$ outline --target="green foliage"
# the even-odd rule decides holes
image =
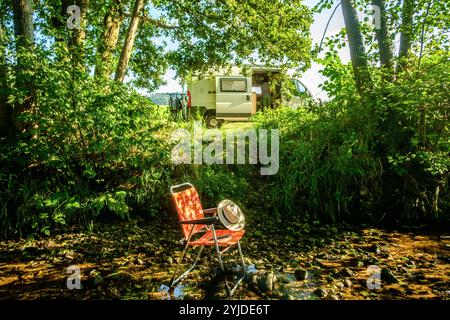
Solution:
[[[353,79],[353,74],[351,65],[344,65],[336,53],[326,53],[325,58],[319,61],[325,66],[323,70],[321,70],[322,75],[327,78],[320,86],[322,90],[326,91],[329,97],[333,98],[333,105],[339,105],[345,109],[349,108],[353,101],[358,99],[355,83]]]
[[[347,125],[366,141],[366,150],[374,165],[378,163],[380,173],[372,183],[366,184],[363,193],[371,196],[372,211],[371,215],[375,221],[384,220],[392,222],[399,221],[445,221],[449,219],[448,185],[450,174],[449,161],[450,157],[449,148],[450,135],[448,123],[449,89],[448,53],[443,50],[438,50],[423,58],[420,68],[411,68],[395,75],[395,81],[386,81],[386,71],[372,67],[371,72],[375,87],[370,100],[360,98],[351,79],[352,73],[349,65],[343,65],[335,55],[330,53],[321,61],[326,65],[322,73],[329,78],[322,86],[332,98],[320,114],[321,118],[333,127],[339,122]],[[328,145],[333,149],[340,148],[341,139]],[[326,121],[326,114],[333,115],[332,119]],[[357,164],[354,158],[348,166]],[[327,131],[322,130],[321,138],[326,135]],[[354,198],[354,191],[348,198]],[[355,182],[363,177],[355,177]],[[358,172],[356,167],[351,170]],[[350,133],[345,129],[344,134]],[[342,133],[342,126],[338,130]]]
[[[444,55],[438,53],[424,59],[422,68],[411,73],[400,73],[395,84],[383,84],[386,95],[385,103],[381,112],[382,118],[380,132],[378,136],[381,150],[386,153],[387,161],[387,174],[394,174],[386,181],[390,182],[386,199],[397,206],[403,217],[410,219],[424,216],[439,220],[448,216],[449,209],[447,200],[449,193],[448,185],[450,177],[450,133],[448,109],[450,102],[448,94],[450,83],[449,62]]]
[[[308,67],[311,42],[309,36],[309,28],[312,22],[311,12],[300,0],[290,1],[273,0],[257,1],[240,1],[156,0],[146,1],[143,17],[140,23],[129,66],[129,75],[133,84],[151,91],[164,83],[163,76],[169,66],[182,76],[191,72],[234,62],[239,63],[260,60],[266,63],[289,65],[301,69]],[[130,18],[125,12],[132,12],[134,0],[108,0],[104,1],[89,1],[88,7],[86,34],[83,45],[83,62],[87,68],[93,68],[99,64],[103,38],[105,34],[105,19],[110,8],[114,5],[119,8],[116,18],[122,22],[117,45],[112,45],[111,59],[116,67],[125,38]],[[73,32],[66,28],[67,15],[64,1],[48,0],[40,0],[33,3],[35,11],[35,23],[36,43],[41,48],[50,49],[52,57],[57,56],[63,59],[68,56],[55,52],[56,48],[73,36]],[[12,25],[12,15],[7,15],[2,12],[2,20]]]
[[[193,167],[193,173],[189,175],[190,180],[196,187],[200,191],[204,205],[208,207],[215,207],[220,200],[228,199],[232,199],[238,203],[245,205],[246,193],[250,192],[251,188],[248,181],[248,177],[244,174],[237,174],[233,168],[228,169],[226,166],[218,165],[202,165]]]
[[[351,3],[355,8],[364,13],[361,29],[366,53],[363,58],[368,60],[371,81],[360,85],[362,90],[356,91],[352,66],[357,65],[357,58],[353,57],[353,64],[343,65],[338,56],[338,50],[347,45],[345,34],[345,30],[326,40],[327,52],[318,61],[324,65],[323,73],[328,79],[322,86],[332,99],[325,107],[352,125],[353,129],[367,141],[367,147],[372,158],[380,164],[382,174],[376,183],[369,189],[369,193],[378,194],[373,203],[375,221],[404,222],[431,221],[440,222],[449,220],[449,144],[448,114],[449,98],[449,41],[447,29],[449,15],[441,14],[448,11],[449,1],[420,0],[412,2],[414,7],[407,7],[404,13],[398,2],[388,0],[381,2],[386,8],[386,29],[377,33],[370,18],[372,14],[371,1],[359,0]],[[405,56],[396,56],[393,46],[400,32],[411,40],[411,45],[405,45]],[[320,0],[314,10],[319,11],[332,6],[332,1]],[[407,13],[413,11],[411,25],[403,25],[408,20]],[[380,52],[380,43],[386,47],[388,52]],[[384,58],[385,63],[386,69],[379,68]]]
[[[130,215],[129,198],[134,198],[134,188],[146,188],[150,185],[145,181],[146,167],[154,170],[156,163],[161,171],[171,167],[170,156],[170,146],[163,140],[164,130],[170,130],[172,123],[169,119],[169,113],[163,108],[159,108],[130,88],[116,82],[94,79],[61,61],[49,61],[44,58],[45,52],[35,51],[28,59],[34,58],[35,63],[26,76],[33,81],[36,102],[34,106],[22,112],[18,118],[24,128],[14,140],[2,140],[2,173],[0,177],[2,212],[2,233],[6,235],[27,233],[33,231],[48,233],[55,226],[78,221],[85,223],[105,212],[126,220]],[[9,98],[11,103],[21,103],[27,96],[21,87],[12,87],[12,93]],[[129,184],[130,177],[138,177],[141,183]]]
[[[171,160],[170,132],[179,127],[190,129],[193,124],[174,122],[166,108],[156,106],[127,85],[91,76],[98,62],[105,17],[113,1],[90,2],[85,42],[77,48],[71,43],[72,33],[65,26],[65,14],[59,1],[41,0],[35,14],[35,44],[26,47],[16,46],[11,8],[3,3],[0,25],[4,42],[0,47],[1,78],[0,105],[6,97],[14,115],[15,136],[0,139],[0,233],[3,238],[38,233],[47,234],[78,223],[91,229],[97,219],[129,219],[137,215],[154,218],[170,208],[168,186],[187,181],[197,186],[205,207],[214,206],[223,198],[233,199],[249,210],[300,216],[316,220],[368,219],[372,222],[406,220],[449,221],[450,195],[449,59],[448,32],[442,32],[448,24],[448,1],[418,1],[413,24],[414,33],[411,53],[398,70],[389,74],[379,68],[378,45],[371,24],[364,20],[362,27],[372,85],[364,98],[356,89],[351,64],[344,65],[336,55],[345,45],[345,30],[327,41],[328,52],[317,60],[325,66],[322,73],[327,79],[322,86],[332,100],[321,106],[308,102],[308,106],[294,110],[284,107],[255,115],[254,119],[256,128],[277,128],[281,131],[279,173],[273,176],[260,177],[257,165],[174,165]],[[192,72],[226,64],[259,61],[301,71],[309,66],[310,49],[309,28],[312,21],[310,11],[299,1],[238,1],[156,0],[148,3],[136,39],[130,63],[130,84],[152,90],[162,84],[162,75],[170,65],[182,76]],[[388,36],[393,40],[401,21],[401,13],[395,1],[386,1]],[[324,0],[318,3],[316,10],[332,7],[334,1]],[[121,49],[114,46],[110,63],[116,62]],[[368,14],[368,0],[354,3]],[[123,1],[121,10],[131,11],[133,1]],[[123,31],[130,18],[123,15]],[[117,43],[123,43],[125,35],[121,31]]]
[[[177,73],[184,76],[190,72],[209,69],[213,66],[222,66],[233,61],[238,64],[245,62],[249,63],[261,61],[267,64],[282,64],[300,69],[308,68],[311,43],[309,36],[309,29],[312,19],[309,9],[299,0],[292,1],[268,0],[234,1],[236,0],[215,1],[179,0],[181,1],[159,0],[154,2],[155,7],[161,11],[164,18],[168,21],[173,21],[178,28],[165,30],[166,34],[178,42],[178,47],[170,52],[168,56],[172,65],[176,67]]]
[[[0,102],[1,114],[13,111],[9,120],[1,123],[1,132],[9,138],[1,138],[0,207],[0,230],[3,237],[41,233],[48,234],[56,228],[62,228],[78,223],[91,227],[94,220],[110,218],[127,219],[137,214],[153,217],[168,207],[168,186],[188,180],[195,182],[207,202],[213,205],[218,198],[229,197],[243,199],[243,192],[248,186],[245,169],[225,166],[174,166],[170,158],[171,144],[167,142],[171,131],[182,124],[173,121],[165,108],[157,107],[130,86],[154,90],[164,82],[162,76],[169,66],[183,76],[193,71],[226,64],[259,61],[302,69],[308,67],[310,46],[309,29],[312,19],[308,8],[299,1],[169,1],[161,0],[147,1],[140,22],[129,63],[129,84],[125,85],[109,80],[118,60],[125,38],[134,2],[130,0],[117,1],[113,0],[83,2],[81,31],[67,29],[66,1],[40,0],[29,3],[31,15],[23,14],[9,3],[1,2],[0,33],[3,40],[0,47]],[[20,16],[27,16],[34,23],[26,25],[33,41],[24,44],[14,30],[20,30]]]
[[[242,198],[241,191],[248,187],[243,177],[237,177],[227,166],[175,166],[170,159],[172,144],[168,142],[171,131],[179,127],[191,125],[172,121],[167,108],[155,106],[147,99],[125,85],[93,78],[61,61],[48,61],[42,57],[46,53],[37,51],[26,54],[37,63],[29,70],[27,76],[32,80],[37,101],[32,108],[23,111],[18,119],[24,128],[13,140],[2,139],[0,160],[2,169],[0,176],[0,230],[3,237],[22,236],[34,233],[48,234],[54,230],[77,224],[89,227],[96,219],[127,219],[138,214],[148,217],[154,217],[170,207],[168,192],[170,185],[191,180],[198,188],[206,204],[214,205],[224,197]],[[9,101],[20,103],[26,98],[26,92],[13,86]]]
[[[333,112],[324,112],[318,113],[304,109],[292,110],[288,108],[280,108],[265,115],[260,115],[255,118],[259,126],[266,128],[279,128],[281,137],[280,146],[280,170],[271,180],[271,200],[277,211],[286,214],[296,214],[305,215],[305,210],[311,212],[314,216],[334,220],[346,218],[350,216],[356,217],[370,208],[373,195],[366,192],[375,179],[379,179],[382,170],[376,158],[371,154],[364,136],[359,135],[355,130],[347,112],[343,113],[336,117]]]

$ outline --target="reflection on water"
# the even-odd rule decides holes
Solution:
[[[247,276],[250,275],[257,273],[258,270],[257,270],[255,265],[253,264],[249,265],[246,265],[245,268],[246,274]],[[231,273],[240,274],[242,273],[242,266],[240,265],[236,265],[229,269],[228,269]]]
[[[257,273],[257,270],[255,265],[253,264],[249,265],[247,265],[246,268],[246,273],[249,274],[253,274]]]
[[[161,300],[181,300],[185,299],[187,292],[193,289],[186,285],[180,284],[172,288],[165,284],[161,284],[157,291],[161,293]],[[219,279],[213,278],[213,280],[207,283],[207,291],[216,291],[222,283],[224,279],[222,279],[223,275],[222,273],[218,273]],[[229,268],[230,275],[235,276],[242,274],[242,265],[236,265],[230,269]],[[245,269],[247,276],[257,273],[257,269],[255,265],[251,264],[252,265],[246,265]]]
[[[162,295],[162,300],[173,300],[171,299],[179,300],[183,299],[185,294],[183,289],[187,286],[181,285],[179,285],[173,288],[169,288],[169,286],[163,284],[159,287],[158,292],[166,293]]]
[[[305,281],[297,281],[294,274],[281,272],[276,272],[277,283],[280,284],[278,291],[283,294],[284,299],[291,295],[291,299],[300,300],[313,300],[320,299],[312,292],[320,286],[312,273],[308,273]],[[162,283],[157,291],[162,293],[161,298],[163,300],[181,300],[185,299],[186,293],[194,288],[180,284],[172,288]],[[247,276],[245,281],[249,281],[252,275],[259,273],[255,265],[252,264],[245,267]],[[214,279],[208,283],[210,287],[207,290],[216,292],[222,282],[223,281],[214,281]],[[242,273],[242,266],[237,265],[230,270],[234,275]],[[208,293],[206,296],[209,297]]]
[[[286,273],[277,273],[276,275],[279,280],[285,279],[287,283],[280,288],[281,293],[285,296],[289,295],[296,300],[315,300],[319,299],[314,293],[313,295],[314,290],[320,286],[316,282],[313,273],[308,273],[306,280],[302,281],[297,281],[294,274]]]

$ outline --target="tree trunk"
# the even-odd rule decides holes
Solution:
[[[32,9],[32,0],[13,0],[14,24],[14,29],[16,37],[16,48],[31,46],[34,41],[34,30],[33,26]]]
[[[427,21],[428,16],[430,12],[430,9],[433,4],[434,0],[430,0],[427,6],[426,12],[424,17],[423,19],[421,31],[420,36],[420,47],[418,63],[418,69],[420,69],[423,53],[424,47],[425,37]]]
[[[385,4],[385,0],[372,0],[372,5],[380,7],[380,28],[375,30],[376,37],[379,49],[380,61],[381,67],[385,68],[387,72],[388,79],[392,79],[393,69],[393,61],[392,42],[389,36],[387,25],[386,13]]]
[[[84,71],[86,69],[85,58],[84,45],[86,36],[87,16],[88,9],[89,5],[89,0],[76,0],[76,5],[80,6],[80,29],[72,29],[73,35],[69,42],[69,48],[72,52],[72,57],[75,59],[74,64],[80,71]],[[70,0],[67,4],[70,5]]]
[[[99,44],[100,59],[96,66],[95,75],[101,78],[108,79],[112,71],[112,63],[111,58],[116,47],[118,42],[120,27],[123,20],[123,3],[113,1],[105,17],[104,22],[104,30],[100,45]]]
[[[73,43],[78,47],[82,47],[84,44],[86,36],[87,16],[88,9],[89,5],[89,0],[76,0],[76,6],[77,4],[80,8],[80,29],[76,30],[77,29],[74,29],[75,33],[74,32]]]
[[[123,82],[127,69],[129,60],[130,60],[132,50],[134,43],[135,38],[139,24],[141,15],[145,4],[145,0],[136,0],[132,15],[124,44],[121,53],[115,76],[115,80]]]
[[[32,108],[34,103],[33,94],[34,90],[32,81],[27,74],[27,70],[31,69],[33,66],[28,54],[29,53],[34,51],[34,34],[33,19],[32,0],[13,0],[13,6],[14,28],[16,40],[16,75],[15,86],[20,89],[25,91],[26,95],[23,102],[14,106],[11,118],[11,123],[14,123],[14,128],[18,130],[24,129],[24,124],[17,120],[17,116],[25,110]]]
[[[368,64],[364,46],[362,34],[356,12],[350,0],[341,0],[341,4],[347,36],[349,44],[352,65],[357,89],[360,95],[364,96],[366,92],[372,88],[372,84],[370,74],[368,68]]]
[[[415,6],[414,0],[403,0],[402,17],[400,43],[399,54],[400,66],[403,67],[406,65],[405,59],[408,55],[411,48],[412,43],[413,29],[413,24],[414,4]]]
[[[6,42],[3,25],[3,21],[0,21],[0,137],[5,137],[10,135],[11,129],[11,124],[12,110],[11,106],[7,102],[8,93],[7,80],[7,74],[6,53],[6,49],[4,45]]]

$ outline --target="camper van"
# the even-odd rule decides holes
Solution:
[[[265,108],[275,108],[281,104],[296,108],[300,107],[310,100],[312,96],[308,89],[298,79],[289,79],[289,85],[281,80],[281,69],[261,66],[254,66],[244,69],[234,66],[226,70],[213,71],[205,74],[191,76],[186,82],[187,86],[188,104],[192,111],[201,113],[204,117],[208,128],[219,128],[224,121],[247,121],[251,115]],[[270,100],[264,93],[268,91],[270,87]]]

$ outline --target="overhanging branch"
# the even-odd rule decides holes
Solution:
[[[173,25],[168,24],[163,21],[149,17],[149,16],[144,15],[140,17],[141,20],[147,23],[149,23],[155,26],[166,29],[174,29],[179,28],[179,26]],[[124,13],[124,16],[129,17],[133,16],[129,13]]]

